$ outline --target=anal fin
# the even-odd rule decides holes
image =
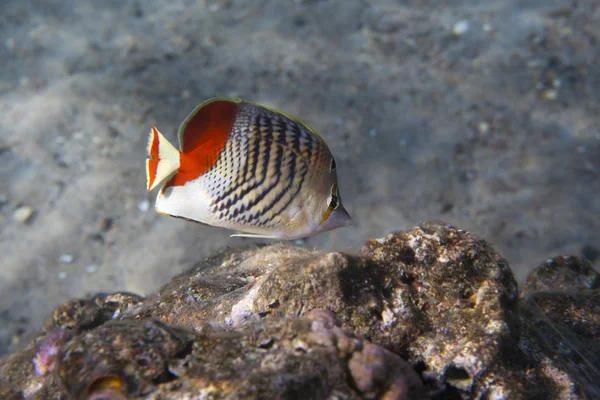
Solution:
[[[240,237],[253,238],[272,239],[284,239],[278,236],[272,236],[247,233],[239,232],[234,234],[230,235],[230,237]]]

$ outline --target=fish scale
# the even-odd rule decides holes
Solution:
[[[303,142],[293,137],[299,137],[304,134],[300,129],[293,131],[287,129],[288,123],[280,117],[271,115],[269,111],[253,116],[242,115],[246,110],[242,109],[234,125],[234,134],[231,139],[234,147],[239,148],[244,139],[250,136],[249,152],[242,154],[242,159],[246,159],[246,165],[241,168],[246,174],[241,174],[239,170],[226,168],[233,175],[238,177],[236,183],[225,196],[219,191],[212,192],[214,196],[213,205],[214,209],[220,211],[219,218],[264,226],[268,223],[272,223],[301,188],[307,169],[303,168],[296,170],[296,153],[303,154],[312,143],[309,139]],[[238,206],[241,200],[251,198],[242,208]],[[284,199],[288,200],[281,207],[276,208],[277,203]],[[290,161],[284,166],[281,162],[285,155]],[[249,120],[255,122],[250,126],[243,126]],[[229,157],[222,157],[225,163],[229,163]],[[246,134],[246,129],[255,133],[251,135]],[[301,143],[305,146],[305,150],[301,146],[291,147]],[[220,170],[220,159],[215,167]],[[287,180],[285,185],[279,183]],[[263,163],[259,163],[262,155]],[[291,141],[286,140],[291,137]]]
[[[333,158],[326,143],[312,128],[295,118],[284,113],[241,100],[220,98],[210,100],[198,106],[182,124],[179,130],[180,151],[175,150],[154,127],[151,133],[148,148],[151,158],[147,162],[148,184],[149,189],[171,176],[163,185],[157,198],[156,209],[161,213],[242,231],[246,235],[290,239],[306,236],[350,224],[350,217],[343,207],[337,189],[337,175]]]

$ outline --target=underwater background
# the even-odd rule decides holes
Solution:
[[[148,130],[154,124],[173,142],[178,125],[198,103],[215,96],[236,96],[283,110],[306,121],[325,138],[337,162],[341,196],[356,225],[291,243],[312,248],[358,253],[363,242],[434,218],[486,238],[509,262],[518,280],[546,259],[559,254],[584,255],[597,267],[600,253],[600,2],[547,0],[431,1],[304,0],[243,0],[105,1],[1,0],[0,11],[0,354],[13,350],[41,325],[54,307],[70,298],[102,291],[126,290],[145,295],[167,282],[173,276],[222,249],[241,246],[254,240],[228,237],[232,232],[159,215],[154,210],[155,192],[147,193],[144,166]]]

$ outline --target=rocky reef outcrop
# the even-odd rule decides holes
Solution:
[[[129,293],[99,294],[90,298],[71,301],[57,308],[33,343],[26,348],[0,360],[0,397],[4,399],[349,399],[485,399],[596,398],[600,392],[600,277],[587,261],[573,257],[556,257],[533,271],[520,294],[508,263],[485,241],[452,226],[431,221],[409,230],[366,242],[359,255],[313,251],[278,244],[230,250],[203,261],[146,298]]]

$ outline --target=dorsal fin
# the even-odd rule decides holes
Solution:
[[[246,101],[246,103],[250,104],[256,107],[265,109],[274,112],[274,113],[283,115],[298,124],[301,125],[317,137],[327,146],[327,143],[323,137],[312,127],[304,121],[292,115],[278,109]]]
[[[227,98],[212,98],[202,103],[193,110],[180,126],[178,133],[180,148],[181,152],[188,153],[207,142],[216,142],[215,139],[220,138],[225,143],[233,125],[241,99]]]
[[[235,120],[241,100],[224,98],[213,98],[199,105],[184,121],[180,126],[179,130],[180,164],[179,171],[164,187],[180,186],[199,177],[209,170],[217,161],[227,142]]]

